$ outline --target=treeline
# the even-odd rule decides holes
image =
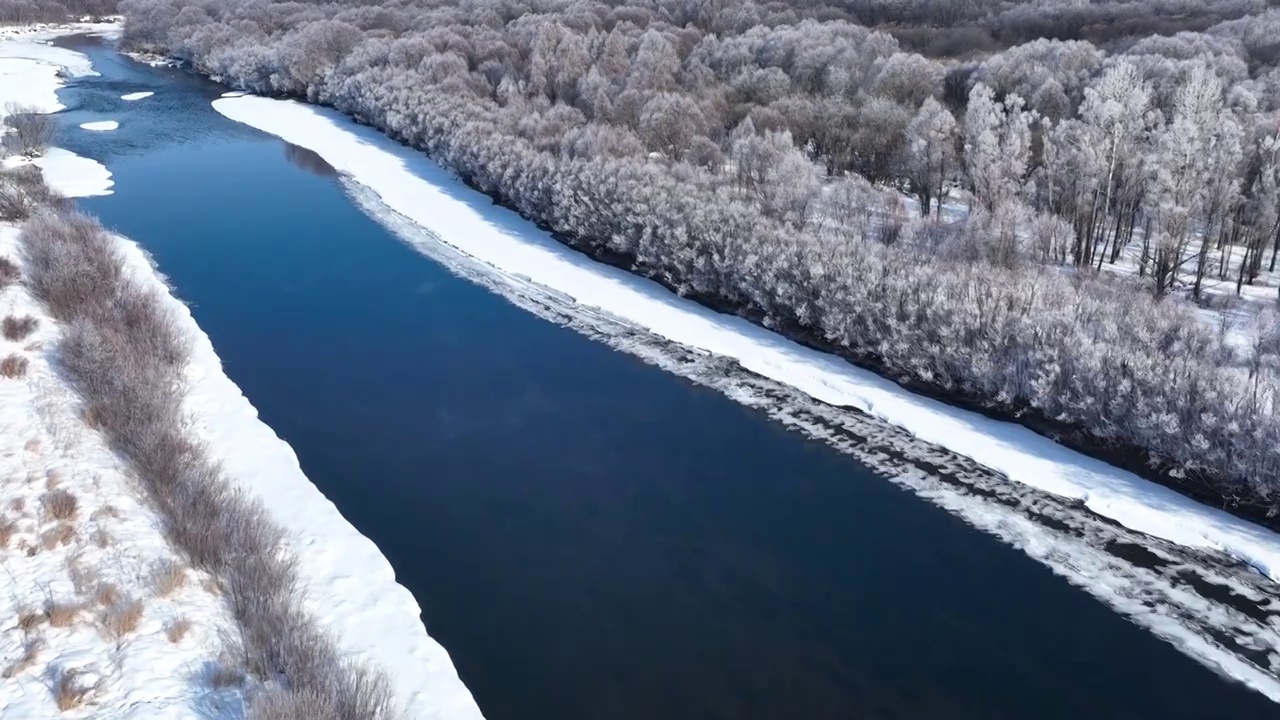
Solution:
[[[57,22],[90,17],[95,19],[114,14],[118,0],[3,0],[0,4],[0,25]]]
[[[185,58],[201,71],[245,89],[328,104],[427,152],[474,185],[588,252],[624,263],[684,293],[833,349],[892,376],[995,411],[1015,414],[1143,471],[1154,467],[1239,511],[1270,518],[1280,473],[1275,321],[1259,328],[1244,358],[1179,304],[1160,297],[1236,267],[1247,284],[1275,257],[1277,224],[1276,100],[1280,77],[1270,60],[1280,18],[1275,11],[1171,37],[1150,37],[1112,54],[1086,41],[1036,40],[984,58],[943,61],[904,51],[894,36],[841,19],[819,20],[789,6],[676,2],[610,5],[582,1],[527,4],[513,0],[287,3],[240,0],[122,0],[127,43]],[[1097,267],[1142,244],[1138,281],[1095,272]],[[954,223],[935,219],[949,214],[961,188],[973,210]],[[916,197],[924,219],[907,212],[900,190]],[[1035,4],[1044,17],[1066,10]]]

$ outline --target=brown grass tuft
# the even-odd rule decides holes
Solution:
[[[152,568],[150,577],[153,590],[158,597],[167,597],[186,584],[187,578],[187,570],[183,564],[173,559],[166,559],[157,562]]]
[[[18,628],[24,632],[29,634],[49,619],[45,613],[32,610],[25,610],[19,612],[18,621]]]
[[[46,493],[40,498],[47,513],[52,517],[59,520],[67,520],[75,516],[78,510],[78,500],[73,494],[65,490],[57,489]]]
[[[24,357],[12,353],[0,362],[0,375],[9,378],[19,378],[25,376],[30,362]]]
[[[182,640],[188,633],[192,626],[191,621],[185,618],[178,618],[168,622],[165,627],[166,635],[169,641],[176,644]]]
[[[22,513],[25,508],[25,497],[15,497],[10,501],[9,506],[11,510],[18,513]]]
[[[99,521],[103,518],[119,519],[120,515],[119,512],[115,506],[108,504],[100,507],[91,514],[90,519],[94,521]]]
[[[43,646],[43,641],[39,638],[29,638],[24,642],[23,649],[23,655],[8,666],[5,669],[0,675],[5,679],[9,679],[14,677],[33,665],[37,661],[39,653]]]
[[[0,290],[1,290],[17,282],[21,276],[17,265],[11,259],[4,257],[0,257]]]
[[[79,707],[85,703],[86,699],[96,692],[100,685],[100,681],[91,683],[86,680],[86,673],[78,670],[64,670],[59,675],[54,685],[53,692],[58,709],[63,712]]]
[[[122,593],[115,585],[108,583],[104,583],[97,587],[94,594],[94,601],[99,605],[103,607],[107,607],[119,604],[123,601],[124,597]]]
[[[60,628],[72,626],[84,608],[83,603],[51,601],[46,604],[45,613],[51,626]]]
[[[76,530],[71,524],[64,521],[59,523],[54,527],[43,532],[41,536],[41,544],[44,550],[51,550],[59,546],[69,545],[77,536]]]
[[[100,612],[98,618],[99,627],[103,636],[110,640],[119,641],[136,630],[143,616],[144,606],[140,600],[128,598],[123,599],[107,607]]]
[[[12,316],[7,316],[0,325],[0,329],[7,340],[14,341],[20,341],[26,338],[33,333],[38,326],[39,322],[36,318],[29,316],[20,318]]]
[[[17,529],[17,523],[6,517],[0,517],[0,549],[7,549],[11,540]]]
[[[105,548],[110,546],[113,541],[112,535],[105,528],[97,528],[92,533],[90,537],[91,541],[99,548]]]

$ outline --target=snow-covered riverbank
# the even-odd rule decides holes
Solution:
[[[396,582],[393,569],[372,542],[358,533],[304,475],[291,448],[257,417],[256,410],[224,373],[213,346],[137,244],[117,237],[128,271],[141,281],[156,285],[194,343],[184,407],[188,411],[191,429],[223,465],[224,474],[249,496],[261,501],[287,533],[289,545],[298,559],[306,606],[333,634],[338,648],[350,657],[371,662],[391,674],[398,703],[406,718],[478,718],[482,716],[442,647],[427,634],[414,596]],[[129,640],[116,648],[129,657],[111,666],[128,677],[114,695],[93,698],[95,714],[136,717],[239,717],[244,708],[207,677],[218,649],[216,627],[228,628],[230,615],[214,590],[206,590],[203,603],[182,615],[200,630],[179,643],[169,641],[169,623],[147,612]],[[62,108],[54,93],[61,83],[58,67],[70,74],[94,72],[86,56],[42,44],[56,29],[38,33],[10,33],[10,39],[0,38],[0,107],[12,96],[47,113]],[[145,556],[155,547],[165,548],[159,518],[139,501],[138,488],[121,479],[108,483],[95,468],[110,460],[127,479],[123,463],[107,450],[101,435],[79,423],[75,432],[97,439],[97,454],[71,444],[60,456],[70,475],[82,479],[83,508],[121,507],[137,509],[125,519],[152,532],[121,530],[119,544]],[[29,380],[0,380],[30,402],[27,406],[3,396],[0,441],[26,449],[0,453],[0,459],[34,462],[42,445],[20,429],[33,425],[35,408],[61,397],[72,417],[80,404],[43,354],[28,366]],[[0,678],[0,716],[49,717],[57,714],[54,695],[49,692],[49,673],[77,658],[109,657],[88,645],[72,643],[11,677]],[[53,188],[72,197],[110,192],[110,173],[98,163],[55,149],[36,160]],[[4,566],[15,588],[33,591],[60,583],[68,570],[58,563],[9,563]],[[4,627],[4,652],[22,657],[27,649],[26,629]],[[188,653],[179,663],[131,651],[160,643]],[[40,316],[47,331],[34,351],[50,353],[57,330],[48,316]],[[16,254],[17,228],[5,227],[0,251]],[[121,572],[138,575],[136,563],[121,564]],[[22,293],[26,306],[39,306],[29,295]],[[92,683],[98,675],[83,675],[79,681]],[[5,477],[27,478],[35,470]]]
[[[1171,490],[1061,446],[1022,427],[993,420],[906,392],[895,384],[829,355],[811,350],[739,318],[716,313],[631,274],[596,263],[561,244],[510,210],[494,206],[488,197],[466,187],[424,156],[334,112],[295,102],[253,97],[216,99],[213,106],[222,114],[315,152],[340,171],[376,193],[385,204],[458,249],[508,275],[526,277],[540,285],[681,344],[737,360],[749,370],[796,388],[827,404],[856,407],[906,429],[923,440],[947,447],[1030,487],[1078,500],[1092,511],[1139,531],[1190,547],[1218,550],[1250,564],[1274,580],[1280,580],[1280,535],[1187,498]]]

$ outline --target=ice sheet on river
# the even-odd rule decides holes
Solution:
[[[1277,534],[1195,502],[1168,489],[1065,448],[1033,432],[911,394],[895,384],[734,317],[713,312],[634,275],[593,262],[462,183],[422,155],[332,111],[293,102],[248,96],[215,100],[212,105],[224,115],[314,151],[351,180],[355,193],[400,235],[429,255],[452,254],[452,266],[480,266],[473,279],[493,286],[513,301],[591,332],[605,332],[612,343],[696,379],[860,457],[898,482],[1020,549],[1207,664],[1280,702],[1280,542]],[[1268,576],[1261,577],[1220,556],[1244,561]]]

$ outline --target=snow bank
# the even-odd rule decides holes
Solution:
[[[148,91],[142,91],[140,92],[129,93],[121,96],[120,99],[126,101],[137,101],[154,95],[154,92]]]
[[[73,198],[99,196],[112,194],[113,181],[110,173],[104,165],[61,148],[49,148],[39,157],[32,159],[13,157],[4,160],[5,167],[14,167],[25,164],[32,164],[41,168],[46,183],[62,195]]]
[[[804,347],[736,317],[719,314],[673,295],[653,282],[594,262],[560,244],[512,211],[495,206],[485,195],[469,189],[423,155],[402,146],[373,129],[358,126],[339,113],[294,102],[249,96],[214,100],[213,107],[222,114],[316,152],[337,169],[376,193],[385,204],[465,253],[505,273],[524,276],[587,307],[596,308],[640,326],[677,343],[735,359],[747,369],[789,385],[827,404],[856,407],[905,429],[925,441],[941,445],[1036,489],[1078,500],[1093,511],[1133,529],[1186,546],[1219,550],[1249,563],[1274,580],[1280,580],[1280,535],[1189,499],[1169,489],[1073,451],[1017,425],[1000,422],[909,393],[893,383],[831,356]]]
[[[79,127],[85,130],[92,131],[111,131],[117,129],[120,124],[116,121],[96,121],[79,124]]]

